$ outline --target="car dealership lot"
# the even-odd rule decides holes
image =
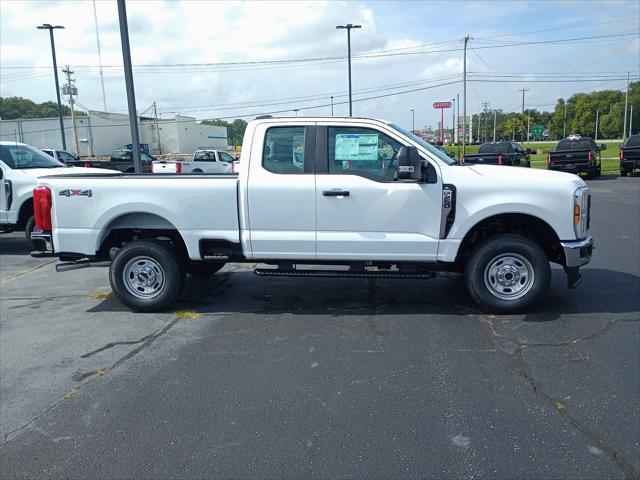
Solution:
[[[96,268],[56,274],[53,261],[26,256],[29,248],[20,232],[0,237],[0,475],[4,477],[126,478],[159,477],[523,477],[634,478],[640,469],[640,179],[608,177],[590,182],[593,198],[592,229],[597,248],[592,262],[583,270],[584,282],[575,290],[565,290],[565,274],[555,269],[549,303],[526,315],[496,316],[482,314],[468,297],[460,277],[448,274],[434,280],[272,279],[255,277],[248,266],[230,266],[205,283],[192,278],[176,309],[160,314],[134,314],[109,295],[108,270]]]

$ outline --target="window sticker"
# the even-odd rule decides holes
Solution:
[[[378,161],[378,134],[337,134],[335,145],[335,161]]]

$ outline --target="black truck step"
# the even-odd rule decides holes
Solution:
[[[255,269],[254,273],[261,276],[303,277],[345,278],[382,278],[389,279],[393,278],[400,279],[430,279],[436,276],[434,272],[412,272],[390,271],[367,271],[331,270],[304,270],[260,269]]]

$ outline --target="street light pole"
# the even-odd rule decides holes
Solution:
[[[452,127],[451,144],[452,146],[455,142],[455,110],[456,106],[455,101],[455,99],[456,98],[452,99]]]
[[[412,115],[412,133],[416,132],[415,131],[415,113],[414,109],[411,109]]]
[[[350,32],[352,28],[356,29],[360,29],[361,25],[347,24],[345,25],[340,25],[336,26],[336,29],[347,29],[348,51],[348,72],[349,94],[349,116],[352,117],[352,92],[351,69],[351,57],[350,36]]]
[[[467,103],[466,86],[466,58],[467,46],[469,39],[468,35],[464,37],[464,49],[463,72],[463,134],[462,153],[462,157],[464,157],[466,150],[466,131],[467,114],[466,107]]]
[[[63,29],[66,27],[59,25],[53,26],[50,24],[43,24],[37,27],[36,29],[49,30],[51,47],[56,91],[60,128],[63,150],[66,150],[66,141],[64,129],[63,115],[62,110],[58,77],[54,38],[53,31],[55,29]]]
[[[334,96],[331,96],[331,115],[333,118],[334,114]]]
[[[133,81],[132,66],[128,30],[128,25],[125,0],[117,0],[119,22],[123,59],[124,67],[125,83],[127,95],[129,118],[132,141],[132,155],[134,170],[135,173],[142,173],[139,132],[138,128],[134,85]]]

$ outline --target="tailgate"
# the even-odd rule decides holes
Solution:
[[[485,164],[498,165],[498,154],[475,154],[473,155],[464,155],[464,164]]]
[[[151,165],[151,173],[177,173],[178,168],[177,167],[178,162],[174,161],[162,162],[164,161],[153,161]]]
[[[551,164],[580,164],[588,162],[588,155],[591,150],[563,150],[559,151],[550,151]]]

